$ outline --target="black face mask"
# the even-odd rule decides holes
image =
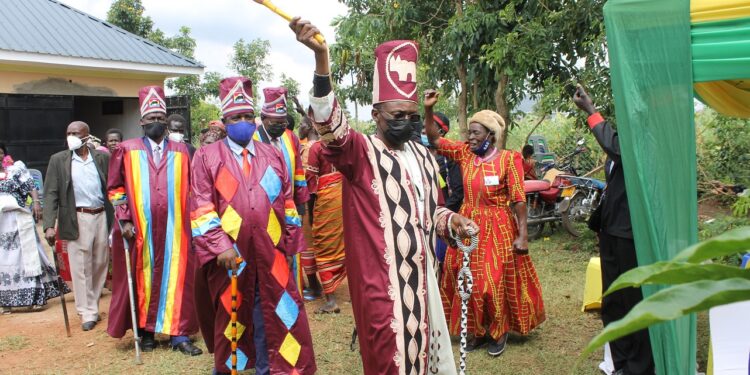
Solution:
[[[143,126],[145,133],[147,137],[153,140],[157,140],[163,136],[166,130],[167,125],[164,123],[158,121],[147,124]]]
[[[413,129],[412,130],[412,134],[410,140],[415,141],[413,142],[421,143],[421,141],[422,131],[424,127],[423,123],[420,121],[418,122],[412,122]]]
[[[279,137],[287,130],[286,125],[282,124],[272,124],[266,127],[266,129],[267,133],[273,138],[277,138]]]
[[[387,129],[384,134],[387,140],[394,145],[399,146],[405,143],[411,139],[416,126],[420,126],[421,122],[412,122],[407,119],[386,119]]]

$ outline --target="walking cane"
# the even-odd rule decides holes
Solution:
[[[232,340],[231,347],[231,375],[238,375],[237,368],[237,301],[238,289],[237,270],[231,270],[231,336]],[[243,261],[242,257],[237,257],[236,262],[239,266]]]
[[[57,256],[58,257],[53,248],[53,258],[57,274],[58,282],[58,288],[60,292],[61,303],[64,317],[65,326],[67,334],[67,337],[71,337],[71,333],[69,320],[67,311],[64,286],[64,281],[63,281],[60,273],[60,269]]]
[[[452,231],[451,227],[449,226],[450,235],[455,241],[458,248],[463,254],[463,259],[462,266],[457,276],[457,287],[459,295],[461,299],[461,322],[460,345],[460,375],[465,375],[466,371],[466,354],[468,322],[468,301],[471,295],[473,284],[473,277],[470,268],[470,254],[478,246],[478,236],[471,229],[469,233],[472,237],[468,246],[464,244],[462,239],[455,235]]]
[[[120,229],[125,251],[126,268],[131,317],[132,328],[134,337],[135,349],[135,363],[138,365],[142,364],[140,343],[141,345],[141,339],[138,333],[138,327],[135,308],[131,262],[129,244],[128,240],[124,237],[123,232],[122,223],[118,220],[118,225]]]
[[[286,21],[291,22],[293,17],[277,7],[269,0],[253,0],[253,1],[266,7],[273,12],[285,19]],[[321,34],[317,34],[313,37],[319,42],[317,43],[323,44],[325,41],[324,37]]]

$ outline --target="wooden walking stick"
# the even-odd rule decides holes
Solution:
[[[71,337],[71,333],[69,320],[67,310],[66,303],[64,286],[64,282],[60,274],[60,269],[58,261],[58,254],[53,250],[53,258],[57,274],[58,284],[58,288],[60,292],[61,303],[64,317],[64,321],[67,334],[67,337]]]
[[[231,270],[231,336],[232,340],[231,347],[231,362],[232,366],[231,371],[232,375],[238,375],[237,368],[237,307],[238,283],[236,270]],[[242,257],[237,257],[236,262],[239,266],[243,261]]]
[[[123,232],[122,224],[119,220],[117,221],[121,232],[121,236],[123,240],[125,255],[127,278],[130,307],[132,327],[134,337],[135,351],[135,363],[139,365],[143,363],[141,356],[141,339],[138,333],[138,324],[136,315],[132,273],[130,253],[129,244],[128,240],[124,237]]]
[[[253,0],[253,1],[266,7],[289,22],[291,22],[293,18],[292,16],[276,7],[270,0]],[[324,38],[321,34],[317,34],[313,37],[321,44],[326,43]]]

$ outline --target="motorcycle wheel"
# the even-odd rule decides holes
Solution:
[[[541,235],[543,231],[545,223],[538,223],[540,224],[527,225],[527,230],[528,240],[533,240],[538,239]],[[527,213],[527,218],[528,220],[542,216],[543,209],[541,204],[536,205],[535,209],[528,201],[527,203],[528,210]]]
[[[585,198],[583,194],[575,194],[571,199],[570,205],[566,211],[562,213],[562,225],[573,237],[581,237],[588,229],[588,221],[590,216],[591,210],[582,204]]]

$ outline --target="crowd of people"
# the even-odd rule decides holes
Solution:
[[[462,314],[468,314],[469,352],[487,346],[488,355],[497,356],[504,352],[509,333],[526,335],[546,320],[541,286],[528,250],[524,178],[534,178],[530,155],[502,149],[506,123],[499,114],[485,109],[470,117],[467,143],[449,140],[450,121],[444,114],[433,111],[439,94],[428,89],[423,96],[424,117],[418,111],[416,66],[419,50],[414,42],[403,40],[387,41],[376,48],[372,117],[376,125],[375,135],[364,135],[351,128],[331,85],[328,48],[313,37],[320,31],[307,21],[295,19],[290,25],[298,41],[313,51],[316,63],[309,108],[305,110],[294,97],[294,108],[303,118],[295,135],[290,100],[284,87],[264,88],[264,104],[258,108],[253,96],[253,82],[244,77],[225,78],[219,85],[221,117],[200,132],[197,151],[185,137],[187,121],[179,115],[168,116],[162,87],[146,86],[139,92],[141,137],[126,140],[118,129],[106,131],[103,144],[91,134],[87,123],[76,121],[67,126],[67,149],[51,156],[44,185],[43,213],[31,175],[21,162],[13,162],[1,144],[0,215],[0,304],[3,308],[39,306],[69,289],[59,282],[34,229],[34,220],[41,221],[46,242],[66,241],[76,309],[85,332],[94,328],[100,320],[99,302],[110,267],[113,287],[106,328],[110,337],[121,338],[131,329],[137,330],[143,352],[157,349],[156,333],[170,336],[170,347],[190,356],[203,354],[190,338],[200,331],[209,352],[213,353],[215,375],[254,367],[257,374],[313,374],[317,365],[304,301],[324,297],[326,303],[314,313],[340,313],[335,291],[347,280],[365,374],[456,374],[451,338],[460,334]],[[632,234],[616,231],[627,226],[605,212],[602,229],[602,252],[621,258],[632,244]],[[463,267],[457,241],[479,238],[468,264],[474,280],[467,311],[462,311],[457,279]],[[577,95],[582,107],[591,113],[597,138],[609,138],[608,155],[618,153],[610,126],[599,122],[594,106]],[[638,296],[632,292],[625,303],[603,314],[606,323],[622,315]],[[633,351],[615,343],[613,353],[617,359]],[[607,283],[618,271],[607,271],[610,260],[602,259]],[[649,351],[647,334],[639,339],[639,352]],[[130,249],[132,274],[128,276],[125,247]],[[622,300],[615,296],[605,299],[605,305]],[[608,176],[619,172],[618,166],[608,168]],[[133,307],[128,289],[133,287]]]

